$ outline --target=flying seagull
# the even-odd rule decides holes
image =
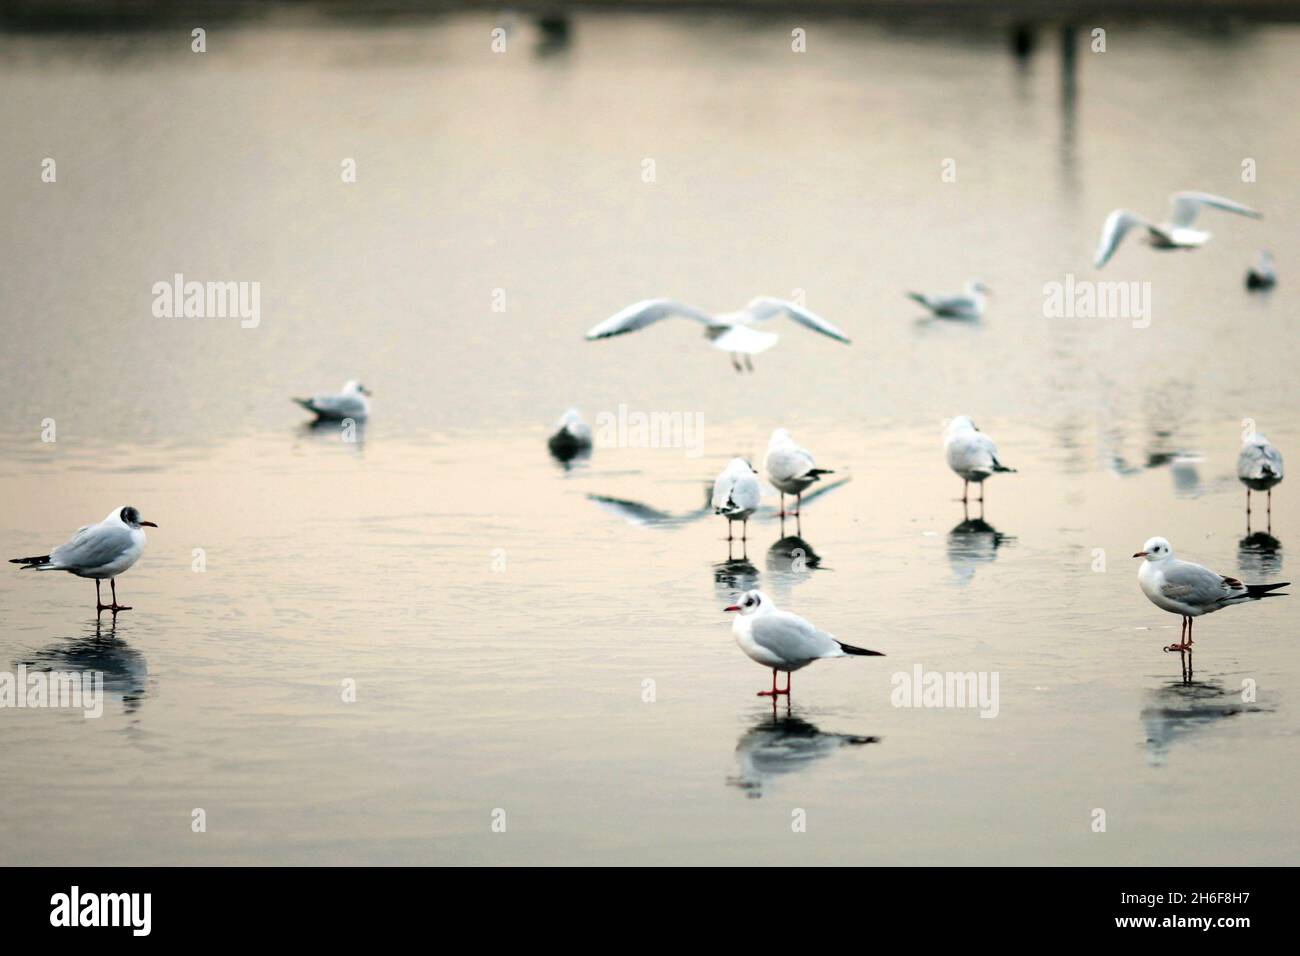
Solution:
[[[940,296],[932,296],[910,291],[906,294],[939,317],[966,319],[977,319],[982,316],[985,305],[985,297],[992,292],[982,281],[970,280],[965,285],[963,294]]]
[[[740,311],[712,316],[693,306],[666,298],[647,299],[633,304],[592,328],[586,335],[587,340],[607,338],[635,331],[669,317],[684,317],[704,325],[705,336],[715,348],[731,353],[733,367],[739,372],[746,368],[752,371],[751,355],[765,351],[775,345],[780,336],[754,327],[775,317],[784,315],[807,328],[847,344],[851,341],[832,324],[794,302],[768,297],[757,297]]]
[[[112,510],[100,523],[80,527],[69,541],[55,548],[48,555],[11,559],[11,563],[23,565],[22,570],[51,570],[66,571],[80,577],[96,579],[97,612],[107,609],[115,612],[132,609],[117,603],[114,578],[132,567],[142,554],[147,539],[142,527],[158,527],[153,522],[141,520],[138,510],[130,505]],[[112,605],[103,605],[100,597],[100,581],[109,578],[112,591]]]
[[[758,696],[774,696],[790,694],[790,674],[819,659],[849,656],[884,656],[884,654],[840,642],[805,619],[788,611],[779,610],[768,596],[759,590],[750,590],[743,595],[738,604],[727,607],[723,611],[739,613],[733,624],[733,634],[742,651],[754,661],[773,670],[771,691],[758,691]],[[787,687],[781,691],[777,688],[777,671],[787,672]]]
[[[1258,211],[1232,200],[1206,193],[1189,191],[1175,193],[1170,196],[1170,209],[1168,222],[1156,224],[1127,210],[1117,209],[1111,212],[1104,223],[1100,241],[1095,257],[1095,266],[1100,269],[1111,258],[1124,236],[1135,226],[1145,228],[1148,243],[1156,249],[1196,248],[1207,242],[1211,237],[1210,233],[1192,228],[1201,207],[1207,206],[1259,219],[1264,217]]]
[[[1166,646],[1165,651],[1192,651],[1192,618],[1235,604],[1283,595],[1269,593],[1286,586],[1289,582],[1248,585],[1232,577],[1219,574],[1203,566],[1175,558],[1170,543],[1162,537],[1152,537],[1132,556],[1145,558],[1139,569],[1139,584],[1144,594],[1159,608],[1183,616],[1180,644]]]

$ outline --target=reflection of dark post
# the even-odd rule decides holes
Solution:
[[[1066,23],[1061,29],[1060,41],[1061,77],[1061,124],[1060,147],[1062,167],[1068,178],[1073,178],[1075,157],[1075,141],[1077,86],[1076,35],[1074,26]]]
[[[1036,33],[1033,24],[1021,22],[1016,24],[1012,27],[1011,41],[1012,51],[1017,60],[1022,67],[1026,66],[1036,47]]]

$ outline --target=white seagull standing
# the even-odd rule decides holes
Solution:
[[[1282,481],[1284,476],[1283,460],[1281,454],[1264,436],[1258,434],[1244,443],[1237,462],[1237,472],[1239,479],[1247,487],[1247,501],[1246,508],[1248,519],[1251,512],[1251,491],[1266,491],[1268,520],[1271,526],[1271,489]]]
[[[1152,537],[1132,556],[1145,558],[1139,569],[1138,579],[1143,593],[1159,608],[1183,616],[1180,644],[1166,646],[1165,651],[1192,651],[1192,619],[1231,605],[1281,595],[1268,593],[1287,586],[1289,582],[1247,585],[1234,578],[1220,574],[1200,565],[1176,559],[1168,541],[1161,537]]]
[[[1159,225],[1125,209],[1116,209],[1109,214],[1103,226],[1101,237],[1095,257],[1095,266],[1100,269],[1111,258],[1124,236],[1135,226],[1145,228],[1147,242],[1156,249],[1187,249],[1199,247],[1210,239],[1210,233],[1192,228],[1201,207],[1207,206],[1259,219],[1264,217],[1258,211],[1229,199],[1202,192],[1185,191],[1174,193],[1169,197],[1170,205],[1169,220]]]
[[[813,457],[807,450],[796,445],[787,429],[779,428],[772,433],[765,459],[765,469],[769,479],[781,494],[780,516],[784,518],[784,494],[796,494],[796,517],[800,512],[802,492],[819,479],[821,475],[832,474],[833,470],[816,468]]]
[[[772,690],[758,692],[758,696],[774,696],[790,693],[791,673],[820,659],[850,656],[886,656],[882,653],[845,644],[798,615],[778,609],[766,594],[758,590],[750,590],[743,595],[738,604],[727,607],[723,611],[739,613],[733,624],[733,634],[737,643],[747,656],[762,665],[773,669]],[[777,688],[777,671],[787,672],[787,687],[781,691]]]
[[[912,299],[918,302],[938,316],[948,318],[979,319],[984,312],[986,296],[992,292],[983,282],[976,280],[969,280],[964,287],[964,294],[941,296],[932,296],[910,291],[905,293]]]
[[[318,416],[319,421],[366,420],[370,407],[369,398],[371,391],[355,380],[348,380],[339,393],[325,393],[316,395],[309,399],[293,398],[293,400]]]
[[[964,480],[962,504],[968,503],[968,483],[975,482],[981,487],[978,502],[983,506],[984,498],[984,481],[993,473],[1015,472],[1016,469],[1005,466],[998,459],[996,446],[991,438],[978,430],[970,418],[966,416],[957,416],[949,423],[944,436],[944,446],[947,462],[950,468]]]
[[[728,542],[732,541],[732,521],[742,520],[742,541],[746,540],[747,520],[759,506],[761,501],[761,489],[754,470],[746,459],[737,457],[731,461],[715,480],[711,501],[714,513],[726,517],[728,521]]]
[[[847,344],[851,341],[832,324],[794,302],[770,297],[757,297],[740,311],[712,316],[697,308],[671,299],[659,298],[643,300],[629,306],[592,328],[586,335],[587,340],[607,338],[635,331],[670,317],[688,318],[704,325],[705,336],[715,348],[732,353],[732,365],[738,371],[743,371],[740,357],[744,355],[744,368],[753,369],[751,355],[765,351],[775,345],[779,338],[778,334],[759,330],[753,326],[783,314],[807,328]]]
[[[22,570],[65,571],[80,577],[96,579],[97,612],[107,609],[115,612],[132,609],[116,603],[115,578],[132,567],[142,554],[146,541],[144,527],[158,527],[153,522],[141,520],[138,510],[131,506],[124,506],[109,513],[102,522],[81,527],[69,541],[55,548],[48,555],[13,559],[9,562],[23,565]],[[100,599],[100,581],[109,578],[112,590],[112,605],[103,605]]]

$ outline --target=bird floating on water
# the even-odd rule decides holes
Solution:
[[[296,398],[292,400],[318,416],[319,421],[366,420],[369,412],[371,391],[356,380],[349,380],[343,386],[340,392],[318,394],[309,399]]]
[[[1255,263],[1248,269],[1245,282],[1247,290],[1260,291],[1272,289],[1276,285],[1277,279],[1272,254],[1265,249],[1259,255]]]
[[[548,440],[548,447],[553,457],[562,463],[567,463],[576,458],[589,456],[592,446],[592,434],[590,426],[585,423],[577,409],[568,409],[558,422],[558,429]]]

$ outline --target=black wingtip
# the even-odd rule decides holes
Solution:
[[[848,655],[861,656],[886,656],[884,653],[847,644],[837,641],[841,649]]]

